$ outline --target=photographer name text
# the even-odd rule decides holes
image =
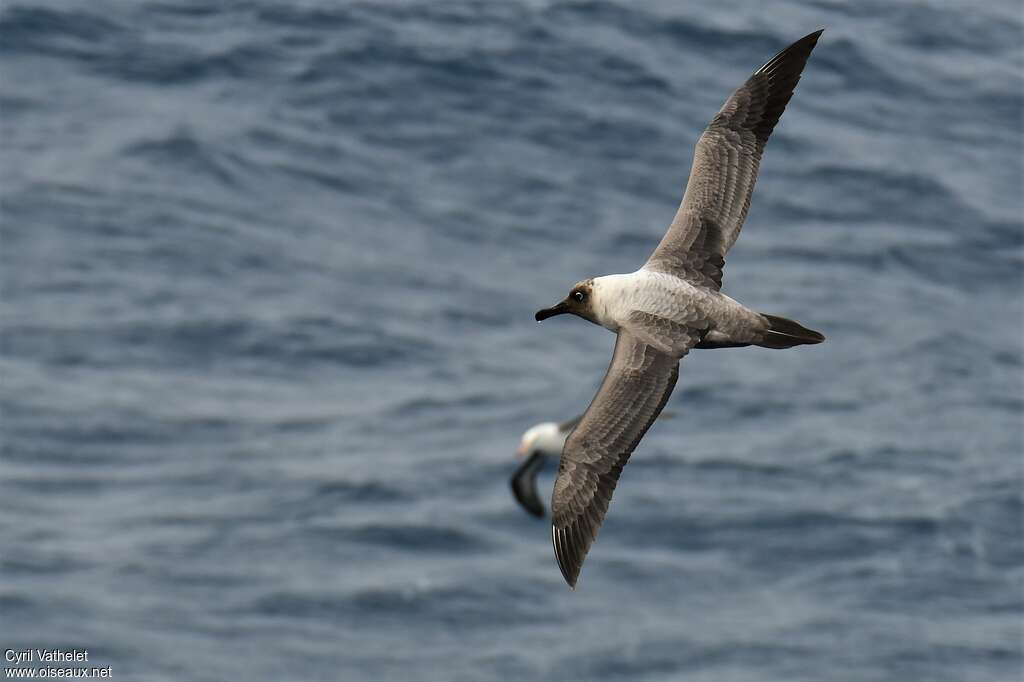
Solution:
[[[81,662],[90,660],[88,650],[73,649],[69,650],[53,649],[26,649],[22,650],[6,649],[5,654],[5,661],[21,665],[26,663],[47,662]]]

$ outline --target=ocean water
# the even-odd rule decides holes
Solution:
[[[135,1],[50,2],[7,0],[0,5],[0,437],[0,647],[85,649],[118,680],[1020,680],[1024,631],[1024,278],[1024,148],[1024,11],[1016,1],[982,2],[662,2],[518,0],[509,2]],[[827,334],[827,344],[790,350],[695,351],[685,359],[669,410],[633,455],[575,593],[565,586],[552,556],[548,525],[520,511],[507,490],[519,435],[534,422],[572,417],[587,405],[608,363],[613,335],[573,318],[535,324],[532,312],[559,299],[578,278],[638,268],[662,235],[682,194],[696,138],[727,95],[776,51],[819,26],[827,29],[766,152],[748,221],[725,266],[725,292],[753,308],[791,317]],[[547,499],[554,467],[540,479]]]

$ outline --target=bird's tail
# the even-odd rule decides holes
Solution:
[[[816,331],[809,329],[794,321],[786,318],[760,313],[770,325],[768,330],[764,334],[764,338],[754,345],[766,348],[783,349],[806,344],[818,344],[825,340],[825,336]]]

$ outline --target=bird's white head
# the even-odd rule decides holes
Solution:
[[[527,430],[523,435],[519,446],[516,451],[516,457],[522,458],[536,451],[548,456],[559,457],[566,437],[559,430],[558,424],[554,422],[545,422],[536,425]]]

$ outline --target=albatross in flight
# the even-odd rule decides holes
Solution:
[[[618,478],[631,453],[664,407],[676,383],[679,362],[691,349],[754,346],[776,349],[823,342],[825,336],[786,318],[755,312],[720,292],[725,255],[736,240],[747,213],[764,146],[791,97],[810,54],[821,35],[821,29],[798,40],[767,62],[730,96],[698,140],[689,179],[681,204],[667,232],[644,266],[635,272],[597,277],[578,282],[563,301],[536,313],[537,322],[568,312],[617,333],[612,360],[596,396],[564,443],[552,498],[552,539],[557,562],[567,583],[574,590],[582,565],[604,518]]]
[[[564,422],[543,422],[532,427],[525,432],[516,451],[516,456],[525,459],[516,470],[509,481],[514,497],[523,509],[533,515],[542,518],[546,513],[537,491],[537,476],[543,468],[546,458],[555,458],[559,456],[568,435],[582,417],[581,415]]]
[[[566,439],[583,415],[579,415],[565,422],[544,422],[534,425],[523,434],[515,453],[516,457],[523,460],[522,464],[515,470],[509,481],[514,498],[527,513],[540,518],[545,517],[545,509],[537,490],[537,478],[548,459],[558,460]],[[671,411],[664,411],[659,416],[659,420],[675,416]]]

